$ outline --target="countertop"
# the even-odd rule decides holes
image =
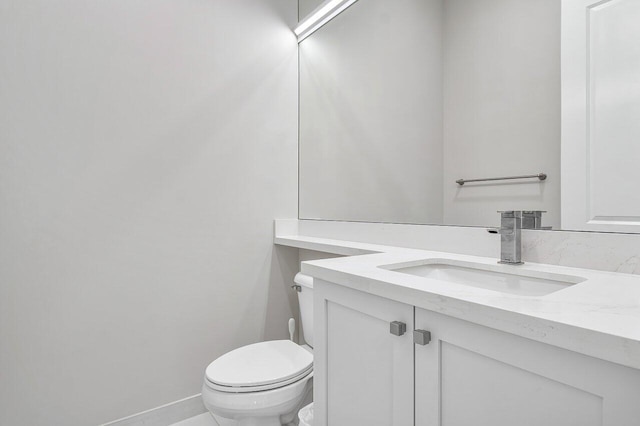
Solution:
[[[371,294],[440,313],[464,320],[630,367],[640,370],[640,276],[578,268],[531,263],[517,266],[496,264],[498,259],[457,254],[294,235],[275,237],[276,244],[343,255],[347,257],[302,262],[302,272],[317,278]],[[394,268],[421,264],[440,258],[452,262],[471,262],[498,272],[531,274],[541,276],[552,274],[580,277],[583,281],[543,296],[524,296],[485,289],[397,272],[384,268],[393,264]]]

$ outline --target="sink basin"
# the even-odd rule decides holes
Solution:
[[[441,259],[433,259],[425,263],[412,266],[397,266],[392,265],[384,268],[398,272],[457,284],[523,296],[543,296],[561,290],[586,280],[584,278],[566,275],[526,270],[516,270],[517,267],[504,267]],[[506,272],[504,268],[514,268],[514,270]]]

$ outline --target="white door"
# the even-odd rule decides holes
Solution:
[[[412,338],[413,320],[413,307],[315,279],[314,287],[314,425],[321,426],[413,426],[413,342]],[[401,335],[390,334],[390,323],[394,321],[406,323],[406,332]]]
[[[637,426],[640,421],[640,371],[628,368],[432,312],[416,308],[415,317],[415,328],[430,330],[432,339],[428,346],[415,345],[415,365],[416,375],[415,390],[416,426]]]
[[[640,232],[640,0],[562,0],[562,11],[562,225],[562,229],[626,232]]]

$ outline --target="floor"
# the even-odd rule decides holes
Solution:
[[[172,426],[219,426],[209,413],[204,413],[171,425]]]
[[[208,412],[190,418],[174,424],[170,426],[217,426],[217,424]]]

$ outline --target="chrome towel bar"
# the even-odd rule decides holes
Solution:
[[[546,180],[548,174],[542,173],[531,175],[514,176],[502,177],[490,178],[476,179],[459,179],[455,182],[461,186],[467,183],[474,182],[493,181],[508,180],[521,179],[536,178],[542,181]]]

